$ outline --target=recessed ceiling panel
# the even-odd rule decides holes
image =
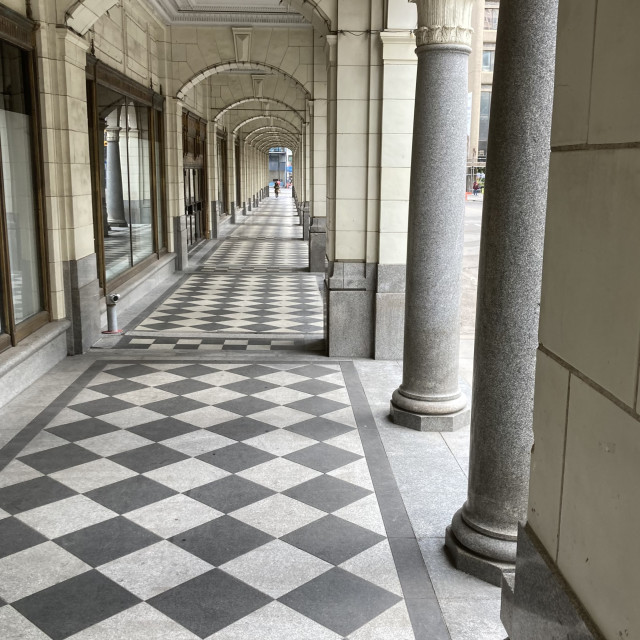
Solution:
[[[236,0],[232,2],[228,0],[150,0],[151,4],[155,7],[160,15],[170,24],[193,25],[213,24],[226,25],[235,25],[260,24],[272,26],[310,26],[307,20],[300,14],[289,8],[287,4],[278,0]]]

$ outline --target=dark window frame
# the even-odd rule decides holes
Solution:
[[[0,5],[0,39],[18,48],[23,54],[26,86],[25,90],[30,109],[29,117],[31,128],[31,138],[30,145],[33,185],[35,189],[34,208],[38,257],[38,271],[42,310],[16,324],[13,302],[13,289],[11,278],[5,196],[2,175],[2,166],[0,162],[0,276],[2,280],[2,295],[0,295],[0,307],[5,333],[0,333],[0,352],[17,345],[24,339],[51,321],[50,302],[50,282],[48,264],[47,231],[44,196],[44,174],[42,144],[42,135],[40,102],[34,34],[36,26],[33,21]]]
[[[93,201],[94,235],[98,275],[102,296],[114,290],[160,259],[168,250],[168,227],[169,221],[166,191],[166,139],[164,106],[165,98],[98,60],[94,55],[87,55],[86,75],[87,87],[91,169]],[[103,221],[102,186],[99,164],[99,144],[105,144],[99,137],[97,98],[97,89],[99,85],[111,90],[147,109],[149,134],[149,175],[151,187],[152,227],[153,250],[151,254],[118,275],[108,280],[106,276],[106,268]],[[156,126],[160,125],[160,166],[159,171],[156,165],[155,149],[156,145]],[[158,217],[158,192],[162,200],[163,231],[161,236],[159,232]],[[161,181],[160,189],[157,188],[157,177],[159,173]]]

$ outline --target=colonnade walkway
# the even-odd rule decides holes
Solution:
[[[323,304],[320,290],[321,278],[308,272],[308,245],[302,239],[302,233],[291,192],[283,189],[279,198],[272,196],[245,215],[237,214],[238,227],[222,240],[191,276],[187,276],[172,288],[161,304],[145,311],[131,323],[126,337],[117,344],[117,348],[164,350],[173,345],[177,349],[193,349],[207,351],[243,350],[254,351],[287,350],[320,351],[324,350],[323,331]]]
[[[497,618],[499,590],[450,568],[443,551],[444,528],[466,492],[464,434],[424,434],[397,427],[388,421],[388,400],[401,372],[399,363],[329,359],[312,349],[322,338],[322,301],[316,276],[306,272],[306,250],[290,196],[262,201],[224,240],[201,247],[199,265],[127,320],[127,333],[110,348],[65,360],[0,412],[0,636],[4,639],[248,640],[258,638],[285,640],[503,640],[505,634]]]

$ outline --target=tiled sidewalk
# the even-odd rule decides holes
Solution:
[[[205,638],[222,639],[276,638],[282,640],[449,638],[404,507],[352,362],[237,362],[181,361],[175,358],[163,361],[97,361],[68,390],[0,451],[0,464],[12,460],[0,473],[0,626],[4,638],[105,639]]]

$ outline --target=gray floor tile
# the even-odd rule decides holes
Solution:
[[[338,385],[320,380],[313,379],[291,385],[290,388],[314,395],[316,395],[343,388],[341,385]]]
[[[184,379],[169,383],[156,387],[162,390],[178,395],[185,395],[209,388],[208,384],[199,380],[189,379]],[[211,373],[210,369],[207,373]]]
[[[184,422],[168,417],[163,419],[147,423],[130,428],[129,431],[155,442],[159,442],[166,439],[172,438],[195,431],[198,431],[198,427],[184,423]]]
[[[140,599],[96,571],[90,571],[27,597],[13,604],[14,608],[46,633],[54,640],[61,640],[138,603]]]
[[[176,396],[171,398],[150,403],[145,405],[145,408],[167,416],[171,416],[190,411],[206,406],[206,404],[193,399],[180,396]]]
[[[46,429],[51,433],[68,441],[72,442],[109,433],[119,428],[96,418],[87,419]]]
[[[121,379],[116,381],[101,384],[91,387],[92,390],[106,395],[113,396],[134,391],[140,390],[145,388],[145,386],[134,381]]]
[[[285,428],[288,430],[312,438],[319,441],[324,441],[338,436],[354,429],[352,427],[321,417],[315,417],[313,418]]]
[[[91,491],[86,494],[90,498],[117,513],[122,514],[159,501],[171,496],[177,492],[161,484],[143,476],[137,476]]]
[[[383,536],[331,515],[329,515],[282,537],[284,541],[335,565],[340,564],[383,540]]]
[[[328,513],[338,510],[370,494],[370,491],[331,476],[323,475],[286,490],[284,494]]]
[[[98,571],[143,600],[147,600],[183,583],[205,573],[213,568],[210,564],[181,549],[167,541],[163,540],[154,544],[112,561],[99,567]]]
[[[345,404],[317,396],[312,396],[312,397],[302,400],[294,402],[289,404],[288,407],[296,410],[301,411],[314,415],[319,416],[339,410],[345,407]]]
[[[99,456],[75,444],[70,444],[50,449],[21,457],[20,461],[28,465],[45,474],[50,474],[65,469],[96,460],[100,457]]]
[[[101,523],[84,528],[56,539],[56,543],[91,566],[96,567],[156,543],[162,539],[123,517],[116,517]]]
[[[170,448],[157,443],[137,448],[131,451],[120,453],[110,457],[113,461],[139,473],[144,473],[186,459],[188,456],[171,448]]]
[[[263,486],[237,476],[233,475],[188,491],[187,495],[199,501],[224,513],[229,513],[267,497],[273,494],[273,491]]]
[[[239,415],[246,416],[270,409],[278,405],[274,403],[265,401],[254,397],[248,396],[246,397],[228,401],[217,405],[219,408]]]
[[[0,489],[0,508],[11,514],[15,514],[42,506],[74,495],[76,492],[48,477],[40,477],[28,481],[16,484]]]
[[[153,598],[148,603],[203,639],[269,603],[272,599],[264,594],[227,574],[216,569]]]
[[[263,380],[251,379],[225,385],[225,388],[247,395],[255,394],[277,388],[275,385]]]
[[[110,397],[78,404],[73,406],[73,410],[91,417],[96,417],[112,413],[134,407],[136,405],[114,398]]]
[[[334,568],[279,599],[284,604],[343,636],[347,636],[401,600],[399,597],[339,568]]]
[[[271,536],[234,518],[227,516],[223,516],[212,521],[181,533],[171,538],[171,542],[198,557],[215,566],[219,566],[261,546],[272,540]]]
[[[361,458],[361,456],[324,443],[320,443],[284,456],[288,459],[322,472],[326,473],[351,463]]]
[[[18,520],[10,517],[0,520],[0,559],[44,542],[48,539],[30,527]]]
[[[270,460],[274,458],[275,456],[259,449],[241,443],[237,443],[232,445],[218,449],[197,457],[200,459],[232,473],[236,473]]]
[[[276,427],[254,419],[249,417],[244,417],[222,423],[208,428],[207,430],[237,441],[242,441],[260,435],[268,433],[276,429]]]

